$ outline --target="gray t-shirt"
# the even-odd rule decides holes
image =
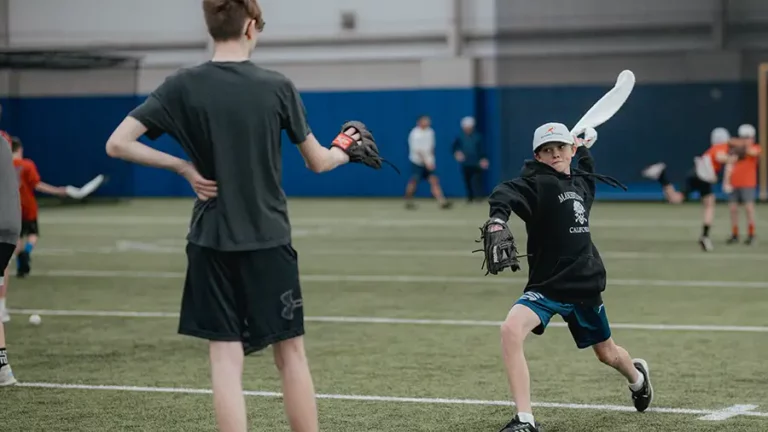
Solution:
[[[13,164],[13,158],[10,144],[0,135],[0,243],[16,244],[20,235],[21,227],[21,209],[20,204],[18,176]],[[2,269],[6,262],[0,265],[0,277],[2,277]]]
[[[146,136],[153,140],[165,133],[179,142],[202,177],[218,182],[218,198],[207,201],[197,200],[194,204],[187,241],[197,245],[223,251],[239,251],[269,248],[290,243],[291,233],[285,194],[282,188],[281,134],[284,129],[294,145],[303,142],[310,132],[303,103],[293,83],[282,74],[258,67],[249,61],[237,62],[209,62],[190,68],[183,69],[171,76],[150,95],[146,101],[129,114],[148,128]]]

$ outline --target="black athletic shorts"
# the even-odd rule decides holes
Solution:
[[[246,355],[263,349],[272,344],[290,339],[304,334],[303,303],[299,279],[297,253],[290,244],[267,249],[241,252],[223,252],[188,243],[186,249],[188,265],[183,294],[178,333],[213,341],[241,341]]]
[[[2,277],[5,269],[10,262],[16,247],[16,245],[2,242],[0,244],[0,277]]]
[[[22,237],[30,235],[39,235],[39,230],[38,223],[37,219],[33,220],[22,220],[21,235]]]
[[[686,199],[688,199],[690,194],[695,191],[699,193],[701,198],[709,195],[713,193],[713,185],[700,179],[696,174],[694,170],[691,170],[687,175],[686,179],[685,188],[683,192]]]

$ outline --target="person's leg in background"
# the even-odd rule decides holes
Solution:
[[[5,243],[0,243],[0,262],[4,262],[6,264],[2,269],[2,279],[4,279],[4,283],[0,283],[0,323],[6,323],[10,321],[11,317],[7,310],[7,305],[6,301],[8,288],[8,277],[11,259],[18,248],[18,244],[16,245]],[[5,260],[7,254],[7,262]]]
[[[475,197],[473,181],[473,170],[471,166],[462,165],[462,173],[465,185],[467,196],[467,200],[469,203],[473,202]]]
[[[12,372],[9,362],[6,347],[6,342],[3,323],[0,319],[0,386],[6,386],[15,384],[17,382]],[[0,292],[5,292],[9,281],[8,268],[15,246],[12,244],[0,243],[0,263],[3,263],[3,267],[0,273]],[[5,310],[3,312],[8,313]]]
[[[472,180],[472,184],[474,188],[474,192],[475,200],[480,202],[484,202],[484,199],[481,199],[485,196],[484,189],[484,172],[485,170],[481,167],[476,167],[473,174]]]
[[[756,240],[755,225],[756,219],[756,215],[755,204],[756,194],[754,189],[743,189],[744,200],[745,204],[744,204],[746,212],[748,225],[748,236],[744,244],[750,245],[754,244]]]
[[[31,269],[31,254],[38,241],[39,235],[39,229],[37,220],[22,221],[22,238],[20,238],[16,253],[17,257],[17,277],[24,277],[30,273]]]
[[[699,241],[700,245],[704,251],[711,251],[714,249],[710,236],[710,229],[713,222],[716,202],[715,196],[712,192],[702,197],[703,213],[703,219],[702,234]]]
[[[411,175],[408,182],[406,186],[405,195],[405,205],[407,209],[415,209],[416,206],[413,200],[415,194],[420,181],[426,178],[426,170],[424,167],[411,163]]]
[[[415,209],[415,204],[413,200],[418,184],[418,179],[411,177],[408,182],[406,186],[405,194],[406,208],[411,209]]]
[[[658,181],[662,188],[663,194],[666,201],[673,204],[677,204],[682,203],[687,194],[686,192],[681,193],[677,191],[669,179],[666,168],[666,164],[660,162],[649,166],[644,169],[641,174],[644,177],[651,180]]]
[[[739,240],[739,222],[738,217],[740,202],[740,194],[738,189],[734,189],[729,195],[729,210],[731,226],[732,227],[731,236],[726,243],[731,244],[737,243]]]
[[[8,277],[8,264],[2,269],[3,275],[4,283],[0,283],[0,323],[5,323],[10,322],[11,318],[6,308],[6,301]]]
[[[438,202],[441,208],[447,209],[452,206],[450,202],[446,200],[439,182],[439,178],[435,174],[431,173],[428,177],[428,181],[430,185],[430,189],[433,196]]]

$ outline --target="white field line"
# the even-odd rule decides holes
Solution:
[[[119,240],[114,247],[106,246],[98,246],[90,248],[40,248],[35,250],[35,255],[52,256],[63,256],[81,254],[110,254],[129,253],[184,255],[184,245],[180,243],[169,244],[160,242],[144,242],[128,240]],[[735,253],[731,254],[715,253],[695,253],[611,251],[601,252],[601,256],[605,259],[610,260],[715,260],[752,261],[768,261],[768,254],[752,253]],[[319,249],[303,248],[299,253],[303,255],[346,256],[414,257],[454,257],[482,260],[478,253],[473,254],[470,250],[367,250],[345,249]],[[329,232],[318,232],[314,234],[325,235]]]
[[[480,212],[478,219],[453,219],[385,218],[379,219],[363,216],[356,218],[292,218],[291,223],[293,227],[336,226],[387,227],[480,227],[485,220]],[[47,215],[41,218],[41,223],[45,225],[114,225],[131,226],[154,225],[176,225],[182,227],[189,224],[190,217],[172,216],[124,215],[114,216],[61,216]],[[650,219],[598,219],[591,221],[590,225],[594,227],[609,227],[624,228],[628,227],[671,228],[700,227],[700,222],[693,219]],[[766,225],[766,221],[758,220],[756,225],[761,226]]]
[[[307,316],[304,321],[313,322],[336,323],[379,324],[432,325],[441,326],[475,326],[498,327],[503,323],[499,321],[471,320],[419,319],[379,317],[330,316]],[[36,314],[44,316],[106,317],[145,318],[178,318],[179,314],[171,312],[108,311],[90,310],[62,310],[40,309],[9,309],[10,314],[22,314],[27,315]],[[612,329],[663,331],[725,332],[768,333],[768,326],[739,326],[703,325],[646,324],[629,323],[611,323]],[[550,322],[549,327],[567,328],[567,323],[561,322]]]
[[[743,415],[754,410],[759,407],[756,405],[735,405],[724,409],[705,416],[699,418],[699,420],[718,421],[722,421],[738,415]]]
[[[498,400],[453,399],[445,398],[426,398],[330,394],[316,394],[317,399],[376,402],[466,405],[495,406],[513,406],[513,402]],[[190,394],[212,394],[211,389],[189,388],[148,387],[105,385],[68,384],[33,382],[28,383],[18,383],[19,387],[73,390],[94,390],[132,392]],[[585,404],[542,402],[533,402],[533,407],[548,408],[624,412],[635,412],[635,408],[630,406],[594,404]],[[647,412],[704,416],[715,416],[724,410],[714,410],[679,408],[651,407]],[[245,395],[250,396],[276,398],[281,398],[282,394],[277,392],[257,391],[244,391]],[[768,418],[768,413],[757,412],[749,410],[741,410],[736,415]]]
[[[526,279],[511,277],[474,277],[419,275],[402,276],[384,275],[342,275],[338,274],[320,275],[310,275],[301,275],[301,280],[307,282],[350,282],[373,283],[434,283],[478,285],[491,284],[511,285],[524,283]],[[628,279],[619,279],[613,278],[608,280],[608,286],[631,286],[644,287],[655,286],[659,287],[728,288],[768,289],[768,282],[750,281],[680,280]],[[106,278],[171,279],[183,278],[185,274],[180,272],[137,271],[120,270],[47,270],[34,273],[35,277],[57,277]]]

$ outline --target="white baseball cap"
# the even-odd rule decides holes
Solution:
[[[711,135],[711,144],[716,144],[728,142],[730,138],[730,134],[727,129],[722,127],[719,127],[712,130]]]
[[[474,127],[475,125],[475,120],[472,116],[468,116],[461,119],[461,127]]]
[[[557,142],[574,145],[574,139],[569,130],[564,124],[560,123],[550,122],[539,127],[535,130],[533,140],[533,150],[534,152],[543,145],[550,142]]]
[[[739,127],[738,131],[739,137],[744,138],[754,138],[756,134],[756,130],[755,129],[752,125],[748,124],[743,124]]]

